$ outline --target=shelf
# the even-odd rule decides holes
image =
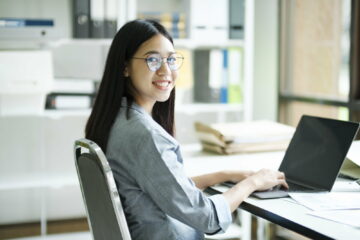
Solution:
[[[185,48],[189,49],[204,48],[218,48],[237,47],[242,47],[244,46],[244,42],[245,41],[236,39],[231,39],[224,41],[218,41],[206,39],[206,41],[202,41],[190,39],[174,39],[174,44],[176,48]]]
[[[61,174],[50,174],[52,175],[41,173],[35,173],[31,174],[26,174],[6,176],[0,176],[0,191],[9,190],[29,189],[44,188],[59,188],[67,186],[75,186],[79,184],[77,176],[74,174],[65,173]]]
[[[217,113],[232,112],[239,112],[239,113],[243,111],[243,106],[242,104],[238,104],[218,103],[194,103],[192,104],[183,104],[175,105],[175,112],[180,113],[195,114],[200,113],[213,112]]]
[[[220,41],[212,40],[208,39],[199,41],[200,40],[195,40],[187,38],[182,39],[174,38],[174,44],[176,48],[196,49],[197,48],[215,48],[238,47],[244,47],[244,40],[240,39],[229,39],[225,41]],[[64,44],[73,44],[88,45],[92,46],[93,45],[102,46],[106,45],[110,46],[113,39],[92,39],[61,39],[50,43],[51,46],[54,47]]]

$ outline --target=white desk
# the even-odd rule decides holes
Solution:
[[[258,200],[258,199],[250,197],[240,205],[240,208],[257,216],[268,220],[272,222],[313,239],[360,239],[360,230],[347,225],[338,223],[312,216],[307,214],[309,210],[305,207],[285,199]],[[285,152],[274,152],[250,154],[245,154],[225,156],[211,154],[200,152],[200,145],[190,145],[182,147],[182,151],[185,163],[185,169],[190,176],[226,169],[258,170],[262,168],[278,169]]]

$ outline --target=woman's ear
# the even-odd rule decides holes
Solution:
[[[125,77],[129,77],[128,67],[126,66],[123,73]]]

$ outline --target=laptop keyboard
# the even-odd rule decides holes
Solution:
[[[267,191],[277,191],[282,190],[280,191],[297,192],[311,192],[312,190],[308,188],[302,186],[289,182],[287,182],[289,186],[289,189],[284,188],[286,187],[281,186],[277,186]],[[222,184],[228,187],[230,187],[234,186],[234,183],[230,182],[224,182]]]
[[[299,185],[289,182],[287,182],[289,186],[289,189],[285,189],[284,187],[280,187],[280,190],[282,190],[290,192],[309,192],[314,191],[306,187]]]

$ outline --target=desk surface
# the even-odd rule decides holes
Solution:
[[[305,207],[294,202],[290,198],[278,199],[260,200],[250,197],[239,206],[241,208],[255,215],[268,220],[274,223],[314,239],[324,239],[328,238],[343,239],[360,239],[360,229],[352,227],[347,225],[316,217],[306,214],[310,211]],[[285,152],[273,152],[250,154],[244,154],[225,156],[204,153],[200,151],[200,146],[196,145],[190,145],[182,148],[185,164],[185,170],[191,176],[227,169],[258,170],[262,168],[278,169]],[[223,191],[226,189],[217,187],[216,191]]]

